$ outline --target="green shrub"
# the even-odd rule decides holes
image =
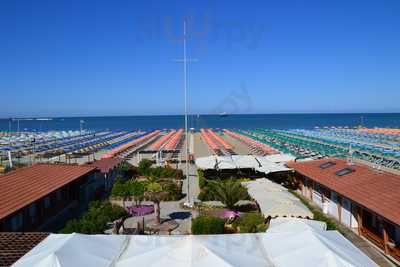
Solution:
[[[167,182],[162,185],[163,190],[169,193],[168,201],[169,200],[176,201],[182,198],[181,190],[178,185],[174,182]]]
[[[236,203],[241,200],[248,200],[249,196],[246,188],[240,184],[237,180],[231,179],[221,181],[213,181],[208,183],[213,186],[212,190],[216,200],[221,201],[227,208],[232,209],[236,209]]]
[[[204,189],[202,188],[206,187],[207,183],[205,177],[204,178],[204,173],[203,171],[199,169],[197,172],[198,172],[198,181],[200,189]]]
[[[139,162],[137,169],[139,174],[145,176],[149,176],[150,174],[152,163],[152,161],[148,159],[143,159]]]
[[[202,215],[192,220],[192,234],[198,235],[203,234],[222,234],[226,231],[224,231],[224,226],[225,222],[223,219],[216,217],[204,215]]]
[[[199,193],[198,198],[199,200],[204,201],[213,201],[217,200],[213,191],[213,187],[212,184],[208,184],[207,186],[203,188],[201,192]]]
[[[107,223],[115,220],[127,215],[126,211],[122,207],[114,205],[108,202],[92,201],[94,202],[90,202],[88,210],[80,219],[73,219],[67,222],[66,226],[59,233],[70,233],[74,232],[88,234],[101,234],[105,229]]]
[[[144,200],[144,194],[146,190],[147,186],[147,182],[140,181],[128,181],[127,184],[130,195],[133,196],[137,206],[139,204]]]
[[[234,221],[233,225],[236,230],[241,233],[250,233],[265,232],[266,228],[265,220],[263,216],[261,214],[257,213],[247,213],[243,214],[238,218]]]
[[[117,178],[114,184],[111,192],[111,196],[119,198],[125,198],[130,195],[129,188],[128,188],[126,183],[122,182],[123,181],[119,178]]]

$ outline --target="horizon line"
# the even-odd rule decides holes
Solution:
[[[51,119],[68,118],[89,118],[112,117],[146,117],[163,116],[167,117],[168,116],[184,116],[184,114],[155,114],[151,115],[84,115],[62,116],[27,116],[9,117],[11,116],[4,117],[0,117],[0,120],[21,119],[42,119],[47,118]],[[340,114],[342,115],[349,114],[347,115],[367,114],[400,114],[400,111],[396,112],[288,112],[266,113],[228,113],[228,116],[247,115],[336,115]],[[193,114],[187,114],[190,116],[220,116],[220,114],[212,113],[197,113]]]

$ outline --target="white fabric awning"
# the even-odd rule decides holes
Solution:
[[[266,159],[275,163],[285,163],[290,161],[294,161],[296,158],[296,157],[289,154],[275,154],[273,155],[269,155],[265,156]]]
[[[304,231],[305,230],[324,231],[328,228],[327,227],[325,222],[313,220],[297,218],[277,218],[270,220],[269,226],[267,232],[272,233],[296,232]]]
[[[285,166],[281,161],[277,163],[273,161],[268,159],[269,156],[262,157],[250,155],[243,155],[221,156],[217,156],[213,155],[213,156],[204,157],[200,157],[195,160],[196,166],[200,169],[206,170],[209,169],[221,170],[228,169],[253,169],[266,174],[271,173],[291,170]],[[285,157],[283,154],[280,156]]]
[[[30,266],[57,267],[72,266],[70,267],[80,266],[91,267],[89,266],[103,267],[107,267],[111,265],[113,261],[117,258],[123,247],[126,241],[126,237],[121,235],[115,235],[110,238],[110,236],[104,235],[87,235],[77,234],[51,234],[24,256],[16,262],[13,266]]]
[[[243,182],[242,184],[247,187],[249,195],[257,202],[261,210],[261,213],[266,217],[270,216],[273,217],[290,217],[313,218],[313,214],[298,198],[293,195],[284,187],[276,183],[270,181],[267,179],[263,178],[248,182]]]
[[[357,266],[370,267],[376,267],[377,265],[336,231],[321,231],[304,230],[297,232],[277,232],[252,234],[206,235],[195,236],[191,235],[169,236],[107,235],[88,235],[72,234],[68,235],[52,234],[15,263],[14,267],[30,267],[34,266],[49,267],[113,267],[148,266],[161,267],[170,266],[183,267],[190,266],[207,267],[216,266],[289,267],[293,266],[300,267],[318,266],[345,267]]]

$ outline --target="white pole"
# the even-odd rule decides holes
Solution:
[[[188,124],[187,103],[187,68],[186,47],[186,20],[184,20],[183,27],[183,51],[184,78],[184,97],[185,125],[185,145],[186,143],[185,154],[186,160],[185,167],[187,183],[187,202],[190,206],[190,198],[189,194],[190,192],[189,190],[190,186],[189,163],[189,143],[188,128]]]

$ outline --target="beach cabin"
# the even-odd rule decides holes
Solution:
[[[65,221],[71,217],[86,209],[86,207],[91,197],[89,188],[93,181],[96,168],[91,166],[85,166],[61,164],[38,164],[31,166],[22,168],[8,173],[0,177],[0,231],[18,232],[35,231],[55,231],[64,225]]]
[[[336,218],[340,223],[350,228],[355,232],[364,237],[381,249],[387,255],[400,262],[400,175],[383,171],[366,165],[336,158],[327,158],[329,159],[300,162],[293,162],[286,164],[295,170],[295,177],[298,184],[298,192],[307,198],[311,200],[322,209],[324,213]]]

